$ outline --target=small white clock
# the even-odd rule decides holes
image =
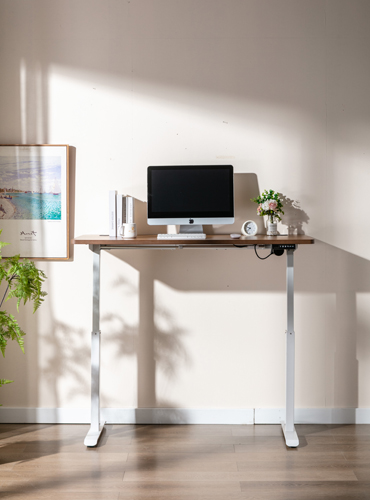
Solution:
[[[256,222],[255,222],[252,220],[248,220],[244,222],[241,229],[242,234],[246,236],[253,236],[257,234],[258,228]]]

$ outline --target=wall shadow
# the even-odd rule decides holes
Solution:
[[[123,358],[136,357],[137,361],[137,408],[156,407],[175,407],[179,402],[160,399],[158,398],[156,388],[156,381],[158,370],[174,381],[180,368],[191,365],[191,360],[185,348],[184,341],[188,332],[177,324],[175,319],[168,307],[155,301],[153,270],[153,252],[143,251],[142,255],[136,256],[136,264],[140,274],[138,287],[129,282],[122,274],[114,277],[110,285],[121,298],[123,311],[128,298],[134,296],[139,296],[139,316],[137,324],[129,324],[120,313],[106,311],[102,313],[101,321],[102,339],[102,352],[110,346],[114,348],[114,362],[120,362]],[[119,257],[120,252],[112,251],[113,255]],[[160,318],[160,323],[156,322],[154,318]],[[126,390],[123,385],[119,390]],[[102,373],[104,378],[104,367]]]
[[[84,347],[85,330],[82,328],[76,328],[69,324],[52,318],[51,322],[52,326],[45,334],[40,335],[40,339],[44,345],[48,347],[47,352],[52,353],[43,362],[43,367],[40,371],[40,376],[49,387],[50,393],[54,395],[54,403],[56,408],[61,408],[59,384],[61,380],[67,377],[72,379],[71,389],[65,395],[70,401],[81,395],[85,395],[89,393],[90,384],[86,379],[85,374],[89,362],[90,352],[89,347]]]
[[[69,146],[69,242],[68,240],[69,248],[69,260],[72,261],[74,260],[74,245],[72,244],[75,234],[75,212],[76,184],[76,148],[73,146]]]
[[[207,234],[221,234],[240,233],[242,225],[246,220],[252,219],[257,223],[258,229],[258,233],[265,233],[264,223],[262,217],[257,216],[256,210],[257,206],[251,199],[259,195],[259,188],[257,175],[254,173],[238,173],[234,173],[234,194],[235,220],[234,224],[214,226],[204,226],[204,229]]]
[[[370,293],[370,262],[319,241],[311,247],[300,246],[295,253],[295,292],[297,297],[302,297],[320,294],[335,298],[333,309],[323,311],[326,320],[319,326],[321,333],[314,333],[325,338],[325,356],[327,363],[325,380],[327,405],[335,407],[359,407],[359,362],[365,363],[370,356],[369,326],[369,317],[359,314],[357,302],[357,294]],[[158,281],[173,289],[181,291],[210,292],[270,292],[280,294],[285,294],[286,257],[272,257],[266,261],[259,261],[251,250],[215,250],[186,249],[171,251],[118,251],[110,252],[117,258],[125,262],[140,272],[140,280],[139,299],[141,308],[139,334],[143,342],[141,349],[145,349],[147,353],[140,358],[147,368],[144,370],[147,387],[151,387],[147,400],[153,400],[154,386],[149,382],[155,378],[155,371],[153,339],[158,335],[155,323],[155,297],[153,291],[153,282]],[[169,360],[182,345],[176,346],[176,342],[165,347]],[[302,330],[296,332],[297,336],[309,339],[310,331],[308,326]],[[305,365],[305,358],[297,359],[298,370]],[[306,380],[310,378],[311,373],[300,373],[300,377]],[[145,266],[142,261],[138,253],[145,253]],[[188,357],[187,352],[182,352],[181,357],[184,362]],[[285,311],[281,311],[282,321],[285,321]],[[178,328],[175,324],[171,331],[176,332]],[[205,310],[204,315],[215,313]],[[361,276],[360,282],[356,279]]]
[[[143,234],[158,234],[164,231],[164,226],[150,225],[147,224],[147,202],[141,200],[137,198],[134,198],[134,220],[136,224],[137,228],[138,235]]]
[[[281,193],[278,193],[282,201],[284,211],[284,215],[282,217],[282,224],[287,226],[287,232],[289,235],[296,234],[306,234],[303,228],[303,224],[308,224],[310,219],[307,213],[300,207],[300,203],[298,200],[294,200]]]

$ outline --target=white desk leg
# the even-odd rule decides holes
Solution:
[[[282,423],[282,427],[286,442],[287,447],[297,447],[299,444],[299,440],[294,425],[294,408],[295,364],[295,343],[294,320],[294,249],[287,249],[287,321],[286,344],[286,418],[284,423]]]
[[[97,445],[99,438],[104,427],[104,422],[100,425],[100,339],[101,335],[100,328],[100,245],[91,245],[90,249],[93,253],[93,310],[91,348],[91,425],[83,443],[89,447],[93,447]]]

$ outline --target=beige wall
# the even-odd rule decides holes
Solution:
[[[316,245],[296,251],[296,403],[298,407],[370,407],[370,260],[367,207],[370,181],[370,2],[361,0],[0,0],[0,143],[66,143],[74,147],[71,176],[73,234],[107,233],[107,190],[114,189],[136,196],[140,233],[150,232],[143,218],[146,198],[146,167],[152,164],[232,163],[237,173],[237,222],[233,230],[240,230],[241,221],[257,217],[250,196],[268,187],[284,194],[288,208],[281,231],[292,225],[317,238]],[[106,407],[168,407],[233,408],[280,407],[284,405],[285,258],[258,261],[252,251],[156,251],[103,253],[102,262],[102,405]],[[16,382],[0,390],[3,406],[80,408],[89,406],[92,259],[87,247],[76,247],[71,262],[39,264],[48,274],[46,302],[34,317],[28,307],[20,315],[20,322],[27,333],[25,356],[16,346],[9,346],[0,375]]]

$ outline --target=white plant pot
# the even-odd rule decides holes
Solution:
[[[272,222],[268,219],[267,222],[267,235],[271,236],[278,235],[277,227],[277,223],[276,221]]]

